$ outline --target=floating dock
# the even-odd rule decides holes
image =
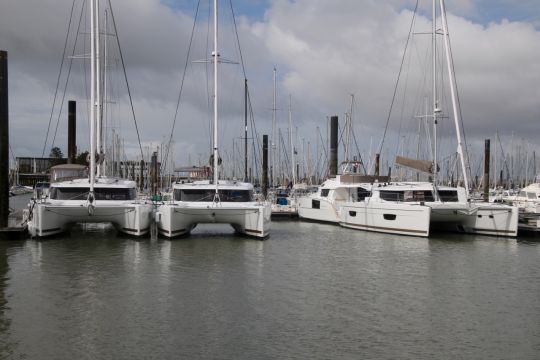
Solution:
[[[4,228],[0,228],[0,240],[20,240],[25,239],[28,237],[26,224],[23,223],[23,210],[17,210],[10,213],[8,217],[8,227]]]

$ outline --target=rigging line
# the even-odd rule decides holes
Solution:
[[[71,57],[65,83],[62,97],[62,101],[60,103],[60,108],[57,119],[55,129],[54,135],[52,140],[51,147],[54,147],[57,134],[58,127],[65,100],[67,89],[68,84],[70,77],[71,72],[77,43],[78,36],[76,36],[75,39],[71,55]],[[82,7],[76,34],[78,34],[80,30],[81,22],[82,24],[82,19],[84,4],[83,5],[83,9]]]
[[[398,86],[407,50],[408,45],[411,38],[412,30],[415,20],[417,12],[419,0],[417,0],[415,6],[411,23],[409,30],[409,32],[405,46],[405,50],[402,57],[399,71],[394,90],[390,107],[387,118],[385,127],[379,148],[379,153],[381,153],[383,147],[384,141],[387,131],[391,115],[393,106],[394,104]]]
[[[240,46],[240,42],[238,32],[236,18],[232,4],[232,0],[229,0],[234,26],[236,38],[237,40],[238,49],[240,57],[242,69],[244,77],[244,79],[247,79],[244,63],[243,58],[242,51]]]
[[[140,150],[142,159],[144,159],[144,155],[142,147],[138,125],[136,120],[134,108],[131,93],[126,71],[125,64],[122,51],[120,44],[119,36],[114,15],[113,9],[111,4],[111,0],[108,0],[109,7],[111,14],[111,18],[116,36],[120,58],[127,87],[128,95],[132,112],[135,128],[137,135]]]
[[[15,158],[14,153],[12,149],[11,144],[9,144],[9,149],[11,153],[11,155],[13,159],[14,162],[16,162],[16,156]]]
[[[70,30],[72,21],[74,8],[75,4],[75,0],[73,0],[68,28],[66,35],[64,46],[59,73],[57,79],[56,89],[55,92],[50,116],[44,143],[41,157],[43,158],[44,156],[46,146],[51,124],[55,106],[60,80],[66,52],[69,35]]]
[[[248,99],[250,118],[251,126],[251,130],[253,141],[254,155],[253,157],[257,178],[259,174],[259,165],[262,157],[260,153],[262,148],[260,141],[259,133],[257,131],[255,123],[254,115],[249,88],[248,89]],[[262,168],[262,163],[261,166]]]
[[[357,142],[355,132],[353,127],[352,132],[353,138],[359,158],[360,161],[365,174],[367,174],[367,171],[364,164],[360,150]]]
[[[199,8],[200,4],[200,0],[199,0],[196,9],[193,23],[192,32],[190,38],[184,69],[181,81],[179,94],[172,126],[171,132],[167,146],[164,163],[166,164],[168,160],[169,153],[175,128],[177,117],[179,111],[179,107],[183,91],[184,83],[190,56],[192,45],[195,29],[196,23],[198,16]]]

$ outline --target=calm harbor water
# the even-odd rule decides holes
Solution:
[[[51,359],[480,359],[540,359],[540,243],[477,236],[439,235],[427,239],[360,232],[331,225],[297,222],[275,222],[270,237],[265,242],[237,236],[225,226],[205,226],[197,229],[191,237],[170,241],[117,237],[113,230],[88,226],[85,230],[75,229],[70,236],[38,241],[0,242],[0,358]],[[215,235],[220,230],[229,231],[227,235]]]

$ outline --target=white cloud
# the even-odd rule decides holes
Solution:
[[[380,136],[387,114],[410,22],[414,1],[276,0],[271,3],[262,20],[237,19],[258,129],[265,133],[271,132],[272,68],[277,66],[280,126],[285,127],[287,97],[292,94],[295,123],[301,126],[304,137],[315,144],[315,126],[324,128],[326,116],[336,114],[342,117],[349,105],[350,94],[356,94],[358,123],[365,136]],[[539,105],[540,59],[540,33],[533,23],[514,21],[497,21],[482,26],[472,21],[485,4],[470,0],[448,2],[449,22],[455,63],[468,138],[487,138],[497,129],[503,134],[514,133],[531,138],[538,137]],[[145,143],[158,143],[169,136],[194,15],[172,10],[157,0],[124,0],[113,2],[142,138]],[[69,13],[69,5],[65,1],[5,0],[0,13],[0,47],[10,52],[10,98],[12,144],[16,155],[40,155],[42,143],[39,135],[29,135],[24,127],[33,123],[37,132],[46,130]],[[204,65],[190,64],[180,113],[175,134],[178,162],[187,162],[189,152],[192,160],[208,150],[208,104],[204,82]],[[242,87],[243,77],[239,66],[225,65],[223,69],[224,82],[221,112],[224,117],[222,128],[224,146],[231,148],[232,138],[242,136],[243,122]],[[197,46],[190,60],[205,57],[207,9],[201,9],[201,24],[194,40]],[[223,55],[238,60],[239,56],[232,46],[233,33],[225,27]],[[127,110],[125,126],[130,150],[138,148]],[[423,5],[422,14],[429,15],[429,5]],[[428,20],[422,16],[416,22],[427,24]],[[363,149],[370,141],[363,137]]]

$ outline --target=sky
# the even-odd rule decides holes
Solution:
[[[338,115],[342,127],[354,93],[352,122],[359,150],[364,158],[371,158],[380,143],[386,122],[390,118],[384,150],[387,154],[410,153],[430,134],[416,137],[418,122],[407,110],[427,101],[418,84],[426,81],[426,77],[410,69],[426,62],[425,40],[409,40],[408,52],[403,56],[416,0],[232,0],[241,52],[236,41],[229,1],[220,0],[220,55],[237,63],[243,60],[248,81],[255,125],[259,134],[272,134],[273,69],[276,68],[276,120],[285,144],[287,140],[288,108],[290,98],[296,148],[322,153],[329,116]],[[118,36],[107,35],[110,42],[120,41],[144,154],[149,153],[172,138],[174,142],[173,159],[177,166],[205,163],[209,156],[211,108],[209,66],[194,61],[208,58],[209,0],[201,1],[189,59],[187,55],[197,0],[112,0]],[[502,138],[499,148],[522,146],[520,151],[534,151],[540,143],[540,2],[533,0],[446,0],[448,22],[464,130],[472,153],[478,155],[486,138]],[[74,55],[85,55],[86,21],[82,20],[78,36],[75,30],[81,16],[82,0],[76,0],[63,71],[58,79],[72,4],[72,0],[0,0],[0,48],[9,52],[10,143],[14,156],[40,156],[52,147],[52,135],[56,132],[54,145],[67,152],[67,104],[60,110],[61,98],[78,100],[78,145],[80,150],[88,149],[88,131],[84,60],[74,58],[65,96],[63,90],[75,36],[78,40]],[[220,69],[219,104],[220,120],[220,149],[229,162],[239,159],[243,124],[243,69],[241,64],[221,64]],[[140,152],[121,70],[119,53],[111,50],[109,69],[118,78],[109,82],[110,95],[119,97],[108,105],[112,114],[118,118],[109,127],[121,134],[127,157],[136,158]],[[451,108],[446,109],[448,117],[441,119],[441,157],[455,150],[451,141],[453,128]],[[430,31],[431,1],[420,1],[414,32]],[[182,78],[184,85],[173,131],[173,126]],[[449,99],[448,91],[440,88],[441,103]],[[445,66],[440,56],[441,81],[445,76]],[[403,66],[399,84],[395,86],[403,57]],[[395,90],[396,96],[390,117],[389,110]],[[45,138],[50,119],[49,137]],[[415,96],[421,100],[404,100]]]

